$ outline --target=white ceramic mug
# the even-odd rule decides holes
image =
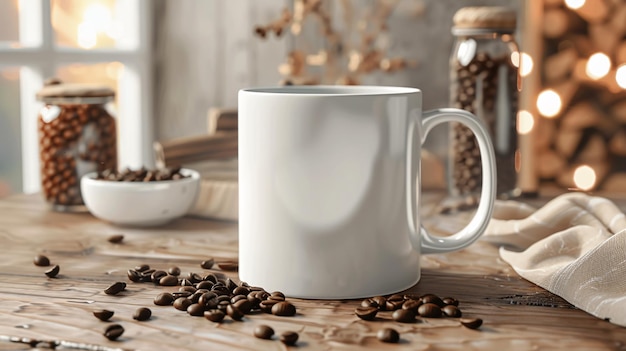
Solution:
[[[495,195],[495,174],[494,151],[485,126],[477,117],[463,110],[445,109],[422,112],[422,92],[415,88],[360,86],[301,86],[249,89],[239,91],[239,275],[241,280],[269,291],[281,291],[292,297],[328,299],[351,298],[390,294],[409,288],[420,280],[420,253],[446,252],[461,249],[474,242],[484,231],[491,216]],[[469,224],[459,232],[449,237],[432,236],[421,227],[419,218],[421,145],[429,131],[435,126],[445,122],[459,122],[470,128],[477,138],[482,159],[483,187],[477,212]]]

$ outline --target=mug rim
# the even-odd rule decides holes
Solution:
[[[241,89],[239,93],[246,93],[270,95],[285,96],[369,96],[392,95],[396,95],[420,93],[420,89],[411,87],[389,86],[359,85],[313,85],[299,86],[289,85],[287,86],[256,87]]]

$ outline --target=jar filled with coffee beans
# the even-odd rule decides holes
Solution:
[[[508,198],[520,195],[517,183],[518,165],[518,152],[516,124],[520,86],[519,71],[519,51],[513,35],[516,28],[516,14],[513,10],[502,7],[465,7],[455,13],[452,32],[455,37],[455,44],[450,61],[450,102],[451,106],[472,112],[484,121],[488,127],[495,151],[497,172],[497,192],[500,198]],[[450,129],[450,154],[448,168],[448,183],[451,196],[473,196],[478,194],[481,188],[482,176],[480,153],[477,141],[469,129],[459,123],[452,123]]]
[[[41,166],[42,192],[47,202],[57,211],[86,211],[80,191],[80,178],[87,173],[117,168],[117,150],[116,123],[110,104],[116,95],[109,87],[78,84],[64,84],[56,79],[49,79],[37,94],[37,99],[44,103],[38,117],[39,145]]]

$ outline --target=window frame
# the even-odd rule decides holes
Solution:
[[[123,91],[117,91],[118,108],[117,112],[118,136],[118,166],[136,168],[141,166],[152,167],[154,162],[152,145],[154,138],[152,114],[152,104],[151,15],[153,10],[152,1],[134,0],[117,0],[125,2],[126,10],[132,12],[126,15],[136,20],[132,33],[124,33],[133,36],[135,44],[125,48],[93,49],[70,48],[57,46],[51,20],[51,0],[19,0],[20,4],[19,18],[20,40],[25,39],[28,46],[20,47],[0,45],[0,67],[20,67],[20,101],[22,177],[22,190],[26,193],[37,192],[41,189],[37,116],[43,103],[36,101],[36,93],[43,85],[44,80],[55,75],[58,68],[70,64],[91,64],[117,61],[124,65],[124,72],[118,85]]]

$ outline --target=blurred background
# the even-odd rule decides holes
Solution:
[[[330,40],[315,19],[302,22],[302,27],[276,35],[270,27],[281,19],[284,8],[295,14],[305,0],[250,0],[228,1],[206,0],[0,0],[0,196],[21,192],[37,192],[40,188],[36,119],[41,104],[34,98],[46,77],[56,76],[67,82],[83,82],[104,84],[116,90],[115,108],[118,119],[119,167],[137,167],[154,163],[152,142],[205,135],[209,127],[207,113],[210,108],[236,108],[238,88],[275,85],[294,75],[299,58],[294,52],[309,52],[306,63],[329,58],[320,56]],[[389,59],[375,69],[355,77],[341,77],[332,82],[412,86],[424,89],[424,108],[449,106],[449,61],[454,39],[451,31],[453,14],[462,6],[503,5],[518,10],[518,30],[515,35],[522,51],[527,51],[529,85],[523,117],[534,157],[529,158],[532,179],[563,188],[580,187],[574,180],[574,173],[585,165],[588,190],[597,188],[621,190],[626,144],[626,105],[622,104],[626,82],[626,70],[619,71],[626,59],[625,33],[626,5],[620,0],[538,0],[516,1],[494,0],[341,0],[324,3],[336,29],[348,38],[383,15],[385,26],[375,34],[374,43]],[[446,158],[447,136],[445,128],[431,136],[426,147],[439,157]]]

